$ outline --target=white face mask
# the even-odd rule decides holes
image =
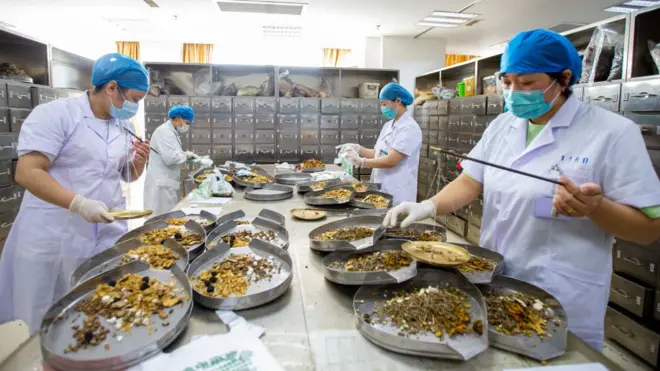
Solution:
[[[188,132],[189,130],[189,125],[184,124],[182,127],[177,127],[176,129],[179,134],[184,134]]]

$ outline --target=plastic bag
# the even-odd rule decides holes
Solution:
[[[209,167],[213,165],[213,160],[208,156],[197,156],[187,161],[195,164],[199,164],[203,167]]]
[[[275,87],[274,80],[274,73],[270,73],[267,78],[262,84],[259,91],[258,96],[273,96],[274,94]]]
[[[656,43],[652,40],[648,40],[647,42],[649,51],[655,67],[655,74],[658,74],[660,70],[660,43]]]
[[[610,72],[607,81],[618,80],[622,78],[622,74],[624,51],[624,47],[623,42],[616,44],[614,51],[614,55]]]
[[[231,83],[231,84],[225,87],[222,91],[221,96],[237,96],[238,89],[234,83]]]
[[[619,44],[623,45],[623,37],[617,32],[613,30],[599,26],[594,31],[588,46],[585,50],[582,65],[582,74],[578,83],[590,83],[607,80],[611,76],[615,76],[622,67],[623,50],[621,48],[620,56],[620,60],[618,60],[616,65],[614,64],[615,54],[615,50]]]
[[[214,95],[222,90],[222,82],[211,82],[212,78],[211,74],[211,70],[208,68],[203,68],[194,73],[193,74],[193,87],[196,94],[201,96]]]
[[[210,183],[208,180],[208,176],[199,186],[190,193],[190,199],[193,200],[201,200],[208,199],[212,197],[212,192]],[[213,175],[208,175],[211,176]]]
[[[210,182],[210,187],[213,197],[232,197],[234,190],[230,183],[225,180],[223,175],[212,174],[207,177],[206,181]]]

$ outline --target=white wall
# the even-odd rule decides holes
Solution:
[[[180,63],[182,60],[182,54],[183,44],[179,42],[159,41],[142,41],[140,44],[141,61],[148,62]]]
[[[365,41],[365,58],[364,67],[369,68],[382,68],[382,42],[380,37],[368,37]]]
[[[415,81],[415,77],[420,74],[444,67],[446,42],[444,39],[414,39],[411,37],[403,37],[385,36],[381,38],[382,54],[382,68],[395,69],[400,69],[400,83],[411,92],[414,92]]]

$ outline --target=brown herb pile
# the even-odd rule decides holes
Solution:
[[[342,188],[338,188],[338,189],[331,190],[327,192],[326,192],[319,196],[322,199],[333,199],[339,201],[344,201],[350,199],[352,193],[350,190]]]
[[[221,238],[223,241],[231,247],[241,247],[248,246],[250,242],[254,239],[259,239],[263,240],[267,242],[276,242],[276,235],[274,231],[260,231],[260,232],[242,231],[238,232],[222,235]]]
[[[394,228],[386,230],[386,235],[389,237],[393,237],[404,238],[409,239],[415,241],[438,242],[442,241],[442,235],[439,231],[429,230],[425,230],[421,231],[416,229],[410,228]]]
[[[68,346],[64,349],[64,353],[76,352],[81,349],[86,349],[97,345],[104,341],[107,337],[109,330],[103,326],[101,324],[97,315],[87,316],[83,322],[83,326],[75,325],[71,326],[74,332],[73,337],[76,343]]]
[[[131,250],[122,256],[122,263],[128,263],[135,260],[139,260],[150,265],[149,266],[154,269],[168,269],[172,267],[179,258],[173,251],[161,245],[145,245],[147,246],[142,246],[136,249]]]
[[[375,208],[379,209],[383,209],[388,207],[389,201],[384,197],[380,195],[372,194],[360,199],[355,200],[357,201],[370,204],[374,206]]]
[[[371,228],[365,227],[352,227],[350,228],[341,228],[322,233],[320,236],[316,237],[317,242],[318,241],[336,240],[353,241],[363,239],[368,237],[373,236],[374,232]]]
[[[316,191],[324,189],[327,183],[327,181],[319,181],[311,184],[311,186],[310,186],[312,190]]]
[[[457,267],[461,271],[467,273],[477,271],[492,271],[497,263],[491,260],[473,255],[468,262]]]
[[[240,177],[240,179],[248,183],[257,184],[262,184],[269,183],[273,182],[273,178],[261,175],[255,174],[251,176],[244,176]]]
[[[306,160],[302,163],[297,165],[296,168],[297,170],[308,169],[324,168],[325,164],[321,161],[316,159],[309,159],[307,160]]]
[[[374,252],[350,258],[345,262],[334,262],[331,266],[332,268],[343,269],[352,272],[357,272],[394,271],[408,266],[412,263],[412,259],[403,251],[393,250],[394,251]]]
[[[551,337],[551,334],[546,334],[547,328],[547,322],[551,320],[558,325],[560,320],[551,318],[545,304],[540,300],[532,296],[519,293],[504,295],[499,294],[495,292],[490,292],[485,295],[487,307],[489,324],[491,324],[496,331],[508,335],[513,335],[522,334],[527,336],[531,336],[535,334],[543,338],[543,336]]]
[[[201,243],[202,235],[193,233],[184,230],[183,233],[179,227],[170,227],[168,228],[155,230],[144,233],[139,238],[140,241],[149,245],[154,245],[161,244],[168,239],[173,238],[183,246],[192,246]]]
[[[189,217],[184,217],[182,218],[171,218],[167,220],[168,225],[175,226],[183,226],[191,219],[193,218]],[[199,224],[205,227],[211,224],[211,221],[207,220],[203,220],[193,219],[195,221]]]
[[[365,184],[361,183],[355,183],[352,185],[354,189],[358,192],[363,192],[367,191],[368,187]]]
[[[474,330],[471,326],[470,307],[467,296],[457,289],[449,288],[442,288],[429,287],[406,292],[398,292],[392,299],[375,303],[373,315],[366,314],[362,317],[369,323],[378,322],[385,324],[390,322],[400,330],[399,335],[403,336],[424,334],[429,332],[440,338],[445,333],[449,336],[467,333]]]
[[[248,287],[252,282],[257,282],[266,279],[272,278],[276,265],[272,258],[263,258],[254,254],[233,254],[224,261],[214,263],[212,267],[201,272],[196,278],[191,277],[195,290],[207,296],[214,297],[224,297],[245,295]]]

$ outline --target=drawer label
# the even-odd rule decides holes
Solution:
[[[621,251],[619,250],[617,250],[616,255],[617,259],[621,259]]]
[[[655,270],[655,265],[654,263],[650,263],[649,265],[649,269],[652,274]]]
[[[650,352],[654,354],[656,353],[656,348],[655,344],[651,344],[650,347]]]
[[[636,305],[641,306],[641,297],[637,296],[636,299]]]

